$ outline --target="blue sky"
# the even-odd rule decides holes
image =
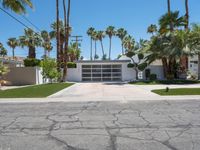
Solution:
[[[105,30],[107,26],[111,25],[117,28],[124,27],[136,40],[143,39],[147,39],[150,37],[146,32],[147,27],[151,24],[157,24],[159,17],[167,11],[167,0],[102,0],[72,0],[71,13],[71,25],[73,28],[73,35],[82,35],[83,39],[81,48],[84,58],[89,58],[90,50],[90,40],[86,33],[87,29],[92,26],[98,30]],[[42,30],[44,29],[49,31],[51,30],[50,25],[55,19],[55,0],[33,0],[34,6],[34,10],[28,9],[28,14],[24,15]],[[1,10],[0,13],[1,25],[0,32],[0,42],[2,42],[9,51],[9,54],[11,54],[10,48],[6,44],[7,39],[10,37],[18,37],[23,34],[24,27],[5,14]],[[190,0],[190,23],[200,23],[200,0]],[[179,10],[182,15],[185,13],[184,0],[171,0],[172,10]],[[120,42],[118,38],[113,38],[112,58],[116,58],[121,51]],[[16,51],[16,55],[27,56],[28,51],[27,49],[17,48]],[[10,12],[15,16],[23,22],[29,26],[32,27],[23,17]],[[107,54],[108,54],[108,38],[104,38],[104,43]],[[43,49],[37,48],[37,57],[39,58],[43,53]],[[101,50],[99,42],[98,44],[98,52],[101,56]],[[56,47],[55,47],[51,54],[53,58],[55,55]],[[61,10],[61,18],[63,16]]]

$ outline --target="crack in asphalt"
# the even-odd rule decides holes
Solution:
[[[102,137],[109,140],[104,143],[100,149],[113,150],[121,150],[120,147],[123,143],[119,143],[121,138],[128,139],[134,143],[136,141],[141,144],[148,141],[152,143],[159,143],[161,147],[156,150],[159,150],[165,147],[170,150],[181,150],[174,143],[184,137],[191,146],[191,150],[200,149],[200,146],[197,142],[200,135],[200,119],[196,117],[200,115],[200,101],[194,101],[193,103],[187,102],[177,105],[177,102],[167,101],[160,102],[144,103],[145,105],[138,103],[122,104],[116,103],[90,102],[79,104],[75,104],[68,106],[67,103],[63,103],[57,104],[56,108],[60,106],[63,109],[51,110],[53,104],[49,104],[45,106],[40,106],[36,104],[31,104],[39,107],[37,110],[42,112],[37,115],[31,110],[27,114],[23,114],[19,111],[30,104],[16,105],[14,110],[10,110],[11,105],[6,105],[1,109],[2,105],[0,105],[0,118],[7,122],[0,122],[0,144],[3,142],[1,138],[9,138],[12,143],[12,134],[20,138],[21,137],[25,136],[37,138],[41,136],[50,140],[58,146],[65,150],[90,150],[90,147],[84,148],[80,148],[83,147],[76,139],[69,141],[64,136],[71,137],[69,136],[77,137],[86,136],[90,137],[94,136],[98,138],[93,141],[97,143],[103,141],[95,141],[99,138]],[[159,117],[168,119],[164,121],[159,121]],[[40,111],[40,107],[45,107],[46,109]],[[89,121],[93,121],[95,124],[89,124]],[[91,120],[86,119],[88,114],[90,119]],[[10,120],[5,120],[8,116]],[[158,120],[153,120],[156,116]],[[23,132],[23,135],[18,135]],[[66,106],[66,110],[63,106]],[[19,106],[22,109],[18,109]],[[149,114],[146,112],[152,112]],[[35,120],[32,120],[33,116]],[[136,120],[132,119],[136,117]],[[179,145],[180,148],[183,145]],[[12,113],[16,112],[16,114]]]

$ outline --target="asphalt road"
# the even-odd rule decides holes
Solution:
[[[141,101],[139,102],[135,101],[133,102],[124,103],[116,102],[93,102],[71,103],[18,103],[0,104],[0,150],[200,150],[200,101]]]

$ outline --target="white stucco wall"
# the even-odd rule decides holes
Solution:
[[[136,80],[136,74],[133,68],[129,68],[127,67],[128,63],[124,63],[123,65],[122,63],[122,81],[131,81]]]
[[[82,80],[82,65],[99,65],[97,64],[110,65],[114,64],[117,65],[122,65],[122,81],[131,81],[136,79],[135,75],[135,71],[131,68],[128,68],[127,66],[129,62],[92,62],[90,63],[77,63],[77,68],[68,68],[67,78],[66,76],[67,81],[74,82],[81,82]]]
[[[8,80],[9,84],[14,85],[27,85],[42,84],[43,82],[43,78],[41,72],[42,72],[41,68],[37,67],[12,67],[14,68],[9,68],[9,70],[8,74],[7,74],[3,77],[7,82]]]
[[[68,68],[67,73],[67,78],[66,76],[67,81],[74,82],[81,82],[82,80],[82,75],[81,64],[77,64],[77,68]]]

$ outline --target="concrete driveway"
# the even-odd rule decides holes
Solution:
[[[154,98],[159,97],[158,95],[153,93],[150,91],[139,87],[134,85],[130,85],[126,83],[78,83],[73,86],[62,91],[51,96],[49,97],[54,98],[68,98],[72,99],[73,98],[87,100],[93,99],[94,100],[103,100],[101,101],[108,100],[115,100],[115,101],[119,99],[120,100],[144,98],[148,98],[149,97]]]

